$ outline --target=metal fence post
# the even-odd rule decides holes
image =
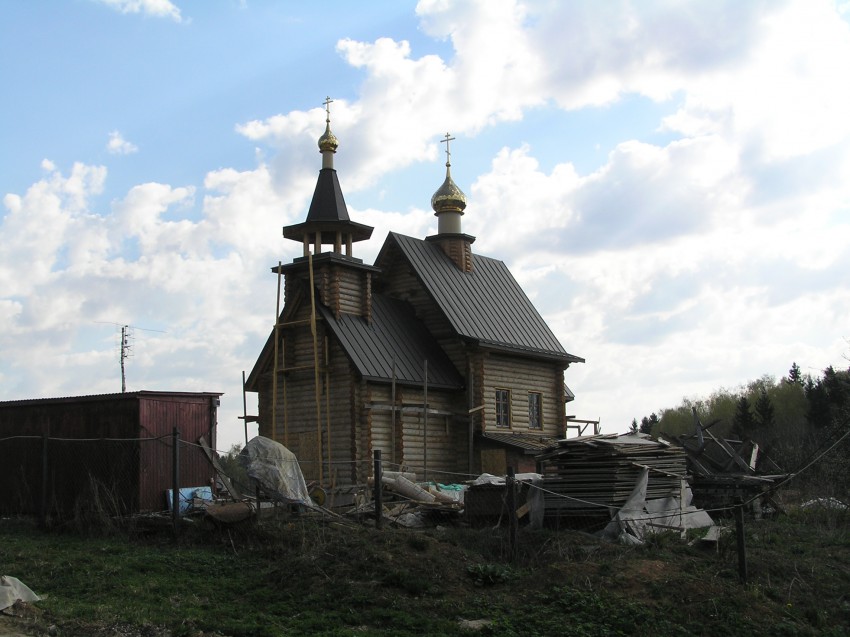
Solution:
[[[174,426],[172,437],[172,508],[172,520],[175,537],[179,534],[179,520],[180,516],[179,507],[179,503],[180,499],[179,494],[179,453],[180,433],[178,428]]]

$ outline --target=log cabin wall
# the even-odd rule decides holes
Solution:
[[[484,420],[482,430],[523,433],[534,433],[554,437],[563,437],[565,430],[565,406],[563,402],[563,370],[558,363],[540,362],[522,358],[491,353],[482,357],[480,378]],[[496,389],[506,389],[510,391],[510,427],[498,427],[496,423]],[[533,392],[541,393],[542,428],[529,428],[529,395]]]
[[[372,399],[371,386],[365,381],[361,380],[357,385],[357,392],[355,409],[358,416],[353,424],[353,441],[355,452],[356,463],[354,467],[355,477],[355,483],[364,484],[372,473],[371,462],[371,433],[373,412],[367,408]]]
[[[328,343],[329,358],[325,380],[325,398],[322,404],[322,408],[326,431],[329,416],[330,422],[330,466],[327,477],[332,485],[352,483],[356,481],[356,464],[357,458],[353,438],[353,431],[356,418],[356,408],[358,396],[356,374],[348,358],[333,338],[329,338]]]
[[[319,294],[319,301],[331,310],[337,319],[343,313],[370,318],[371,310],[369,306],[371,273],[359,270],[332,264],[322,266],[314,271],[314,280],[317,286]]]
[[[320,375],[319,428],[316,422],[317,417],[313,343],[309,323],[281,330],[282,345],[279,349],[276,420],[272,428],[272,366],[260,379],[259,407],[259,434],[275,440],[290,449],[298,459],[306,480],[319,480],[319,460],[323,462],[321,474],[323,484],[349,483],[355,480],[355,443],[353,428],[358,392],[349,360],[322,323],[317,321],[317,344]],[[287,321],[307,321],[310,315],[309,304],[304,304]],[[319,444],[319,429],[321,433],[321,448]]]
[[[465,479],[468,473],[468,420],[464,393],[429,390],[428,395],[429,412],[427,426],[427,479],[445,483]],[[401,464],[416,472],[419,480],[426,478],[426,464],[425,419],[422,411],[407,409],[399,413],[401,437]],[[422,407],[424,397],[422,388],[405,387],[403,395],[405,405]]]

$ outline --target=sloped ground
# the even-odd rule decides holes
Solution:
[[[475,530],[448,525],[423,531],[388,529],[302,517],[272,520],[225,529],[194,525],[175,543],[164,531],[100,536],[37,531],[27,522],[0,519],[0,572],[18,577],[37,592],[49,596],[24,616],[1,620],[27,635],[147,636],[408,635],[751,635],[845,635],[850,630],[850,517],[846,512],[815,510],[747,524],[749,584],[739,584],[734,536],[725,536],[716,548],[689,546],[674,535],[660,535],[643,547],[631,548],[602,543],[587,534],[562,531],[520,531],[517,561],[507,563],[508,545],[504,529]]]

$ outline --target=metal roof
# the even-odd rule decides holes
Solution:
[[[369,226],[351,221],[338,179],[336,171],[331,168],[322,168],[320,172],[305,222],[284,227],[282,232],[285,238],[301,241],[304,233],[314,233],[318,231],[343,231],[351,234],[353,242],[368,239],[371,235],[373,228]]]
[[[59,403],[74,403],[96,401],[133,399],[143,397],[152,397],[161,396],[194,398],[199,397],[221,397],[223,392],[195,392],[173,391],[139,390],[137,391],[103,394],[23,399],[0,401],[0,406],[8,406],[42,404]]]
[[[523,450],[529,454],[538,454],[552,447],[558,443],[558,439],[540,434],[487,431],[480,434],[482,438],[494,441],[506,445],[515,447]]]
[[[394,365],[396,382],[409,385],[422,385],[424,381],[424,360],[428,361],[428,387],[451,389],[462,389],[463,380],[437,342],[418,318],[409,303],[375,293],[372,297],[372,324],[359,316],[343,314],[337,320],[325,306],[317,304],[318,309],[359,373],[367,380],[391,382]]]
[[[377,267],[382,267],[389,245],[396,245],[413,268],[418,278],[431,298],[437,303],[455,331],[460,337],[476,341],[480,344],[523,354],[548,357],[568,363],[585,361],[581,358],[568,354],[502,261],[474,254],[474,264],[471,272],[461,272],[437,244],[395,233],[390,233],[376,261]]]

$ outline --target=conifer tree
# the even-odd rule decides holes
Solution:
[[[755,419],[759,426],[765,430],[772,429],[774,424],[774,408],[771,400],[766,390],[762,387],[755,405]]]
[[[733,433],[741,439],[748,438],[754,430],[755,420],[752,413],[750,403],[745,395],[740,397],[736,405],[736,411],[733,422]]]

